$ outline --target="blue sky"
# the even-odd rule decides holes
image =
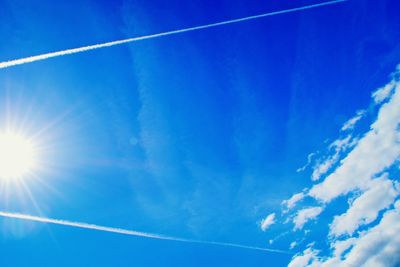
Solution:
[[[346,211],[358,196],[382,185],[379,181],[365,188],[339,189],[339,198],[334,200],[326,191],[311,189],[320,182],[328,180],[343,164],[337,158],[345,159],[360,146],[386,103],[396,103],[395,93],[380,94],[382,99],[370,96],[386,84],[396,84],[395,66],[400,62],[400,22],[397,1],[352,0],[342,3],[250,21],[153,39],[30,63],[0,70],[0,130],[9,127],[34,138],[41,148],[40,168],[21,185],[12,183],[1,187],[0,210],[162,234],[192,239],[233,243],[284,250],[311,259],[318,249],[327,258],[331,253],[329,246],[336,243],[326,236],[333,217]],[[227,20],[317,3],[317,1],[143,1],[38,1],[0,0],[0,62],[55,51]],[[216,246],[149,239],[5,218],[0,218],[0,266],[287,266],[292,259],[292,255]],[[395,189],[398,172],[396,142],[385,135],[368,148],[383,147],[378,155],[394,155],[374,170],[370,177],[386,172]],[[333,156],[336,148],[340,150],[332,168],[318,181],[310,180],[314,171]],[[285,212],[283,201],[304,190],[306,197],[291,211]],[[297,220],[298,230],[292,231],[301,211],[321,207],[321,215],[316,219],[308,213],[303,224]],[[384,220],[384,209],[396,209],[395,196],[387,206],[381,208],[377,222],[359,229],[367,231]],[[344,124],[361,110],[360,120],[354,129],[340,131]],[[275,214],[274,222],[262,229],[262,221],[270,214]],[[308,167],[301,171],[295,171],[306,164],[309,153],[315,153]],[[346,145],[328,146],[351,135]],[[314,240],[319,240],[315,247],[307,246]],[[395,104],[391,114],[400,113]],[[375,155],[364,149],[362,155]],[[290,250],[290,243],[299,243]]]

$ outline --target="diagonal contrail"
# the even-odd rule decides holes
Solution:
[[[283,10],[272,12],[241,18],[225,21],[203,25],[170,31],[154,34],[119,40],[76,48],[42,54],[8,61],[0,62],[0,69],[33,62],[43,60],[50,58],[83,52],[96,49],[118,45],[137,41],[155,38],[187,32],[220,26],[230,24],[276,15],[304,10],[324,6],[331,5],[336,3],[348,1],[346,0],[335,0],[333,1],[328,1],[316,4],[309,5]]]
[[[294,254],[287,251],[273,249],[230,243],[197,240],[163,235],[136,231],[118,228],[109,227],[92,224],[62,220],[43,217],[34,216],[25,214],[0,211],[0,216],[3,217],[32,221],[60,225],[73,227],[114,233],[142,237],[156,239],[175,241],[181,242],[192,243],[230,247],[232,247],[270,252],[276,253],[287,254]]]

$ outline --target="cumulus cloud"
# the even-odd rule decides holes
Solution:
[[[301,229],[303,228],[304,224],[311,220],[315,219],[322,211],[323,209],[320,207],[310,207],[312,208],[301,209],[303,210],[298,211],[297,215],[294,217],[293,221],[295,225],[294,230]]]
[[[319,163],[314,167],[313,172],[311,178],[314,182],[315,181],[319,180],[321,176],[325,174],[338,160],[339,158],[339,153],[335,153],[335,154],[329,157],[325,160]]]
[[[262,220],[260,226],[262,231],[266,231],[269,227],[275,223],[275,213],[271,213],[273,214],[270,214],[265,218]]]
[[[398,126],[400,122],[400,85],[396,83],[396,90],[388,102],[382,105],[379,111],[377,119],[371,126],[371,130],[364,135],[353,149],[341,162],[341,165],[322,182],[312,187],[309,193],[309,195],[323,202],[329,202],[333,199],[357,189],[362,190],[366,190],[365,186],[374,176],[393,164],[400,155],[400,134],[398,130]]]
[[[345,253],[347,251],[353,246],[357,239],[358,238],[347,238],[349,239],[341,240],[337,241],[331,244],[331,247],[334,251],[333,256],[334,254],[335,258],[341,258]]]
[[[398,194],[394,182],[385,177],[381,177],[372,181],[370,184],[370,188],[366,191],[354,201],[349,209],[343,214],[339,216],[335,216],[334,220],[330,227],[330,234],[334,236],[339,236],[345,234],[352,235],[356,229],[357,229],[362,225],[368,224],[374,221],[378,217],[378,213],[382,210],[389,207],[393,202]]]
[[[376,226],[364,232],[356,242],[344,261],[344,263],[352,266],[381,267],[390,267],[399,266],[400,262],[400,202],[397,201],[396,208],[385,213],[380,223]]]
[[[379,224],[361,233],[358,238],[350,238],[343,241],[337,241],[332,246],[336,251],[329,257],[318,257],[318,251],[308,248],[302,253],[294,257],[289,265],[298,267],[303,266],[337,267],[344,266],[384,267],[392,267],[399,266],[400,262],[400,233],[400,201],[396,201],[394,209],[387,211],[383,216]]]
[[[377,110],[376,120],[370,125],[369,130],[357,139],[351,137],[341,138],[331,144],[329,148],[335,149],[333,154],[326,156],[324,161],[317,162],[314,171],[316,180],[332,169],[324,180],[316,184],[306,193],[302,192],[294,195],[298,198],[311,197],[323,206],[299,210],[293,219],[294,229],[301,229],[306,222],[317,217],[322,211],[325,206],[340,196],[347,200],[349,205],[346,211],[333,217],[330,225],[327,240],[329,247],[328,251],[323,253],[311,247],[306,248],[303,252],[295,255],[288,266],[322,266],[327,267],[352,266],[391,267],[400,266],[400,211],[400,200],[395,201],[399,198],[400,190],[400,185],[393,177],[398,176],[398,171],[393,168],[400,158],[400,64],[391,82],[372,93],[372,100]],[[357,122],[365,113],[357,113],[357,115],[344,124],[341,131],[353,130]]]
[[[293,195],[290,199],[286,200],[283,201],[282,204],[283,205],[287,207],[287,209],[291,209],[295,206],[297,202],[301,201],[306,195],[302,192],[301,192]]]
[[[316,254],[316,252],[311,248],[307,248],[302,254],[298,255],[295,256],[289,264],[288,267],[302,267],[306,266],[315,258]]]
[[[319,180],[321,176],[327,173],[331,168],[340,158],[340,153],[341,153],[349,148],[350,148],[357,144],[358,140],[358,139],[354,138],[353,139],[351,135],[348,135],[348,136],[342,139],[335,140],[334,142],[329,145],[329,149],[334,150],[334,154],[329,156],[325,159],[321,161],[318,161],[316,165],[314,166],[312,175],[311,179],[314,181]]]

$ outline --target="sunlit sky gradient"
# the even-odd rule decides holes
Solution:
[[[400,60],[400,22],[397,1],[350,0],[344,3],[293,13],[88,52],[0,70],[0,129],[11,128],[35,139],[41,147],[41,166],[34,175],[17,184],[0,185],[0,206],[2,210],[201,240],[226,242],[288,250],[291,242],[301,239],[305,232],[292,232],[293,224],[281,222],[263,232],[259,224],[267,215],[280,210],[282,201],[311,185],[311,170],[295,171],[306,164],[309,153],[326,151],[327,146],[337,138],[344,123],[362,109],[367,109],[373,122],[376,110],[371,105],[371,93],[387,83]],[[76,47],[232,19],[315,3],[318,1],[162,1],[156,0],[118,1],[40,1],[0,0],[0,61],[8,60]],[[155,240],[0,218],[0,266],[286,266],[293,256],[233,248]],[[326,239],[327,218],[343,210],[343,203],[338,203],[325,212],[319,224],[311,224],[311,239]],[[363,120],[355,134],[364,132],[371,124]],[[305,242],[291,251],[296,254],[307,246]]]

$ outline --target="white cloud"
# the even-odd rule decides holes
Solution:
[[[335,153],[325,160],[337,160],[338,166],[321,182],[313,186],[308,192],[308,196],[326,204],[340,196],[345,196],[350,204],[348,210],[342,214],[334,217],[330,227],[328,242],[330,246],[330,253],[320,256],[318,251],[310,247],[294,257],[288,266],[308,266],[337,267],[346,266],[389,267],[400,266],[400,199],[392,206],[400,192],[400,184],[391,178],[393,168],[400,158],[400,81],[396,80],[400,74],[400,64],[392,81],[377,91],[372,95],[375,105],[380,105],[378,111],[377,118],[368,131],[358,140],[348,141],[348,145],[341,139],[334,142],[331,146],[336,148]],[[301,228],[309,216],[303,216],[304,210],[300,210],[294,220],[296,228]],[[350,148],[352,149],[340,160],[339,154]],[[351,192],[358,194],[356,198],[352,199],[354,195],[347,196]],[[365,226],[363,231],[359,231],[361,226]],[[345,130],[351,128],[349,123]],[[341,152],[339,147],[345,147]],[[337,153],[339,158],[334,158]],[[392,174],[397,175],[396,170]],[[379,216],[384,211],[384,215]]]
[[[291,243],[289,248],[292,249],[296,247],[297,246],[297,242],[295,241],[291,242]]]
[[[310,153],[307,157],[307,162],[304,166],[297,169],[296,172],[301,172],[305,170],[311,163],[312,162],[312,158],[317,154],[315,153]]]
[[[331,248],[335,249],[334,250],[334,256],[338,258],[342,257],[348,249],[350,249],[354,244],[357,239],[355,238],[347,238],[349,239],[341,240],[337,241],[331,244]]]
[[[281,203],[286,206],[288,209],[292,209],[296,204],[298,202],[302,200],[306,195],[302,192],[295,194],[290,198],[291,199],[285,200]]]
[[[337,161],[339,158],[339,154],[338,152],[333,155],[329,157],[325,160],[322,162],[317,164],[314,168],[311,179],[314,181],[319,180],[321,176],[325,174]]]
[[[399,266],[400,262],[400,203],[399,201],[395,204],[396,208],[385,213],[380,223],[376,226],[368,230],[357,240],[352,249],[348,254],[344,262],[350,265],[356,266],[377,267],[390,267]]]
[[[273,214],[270,214],[265,218],[262,220],[260,226],[262,231],[266,231],[269,227],[275,223],[275,213],[271,213]]]
[[[352,147],[356,144],[358,140],[356,139],[352,139],[352,135],[348,135],[348,136],[342,139],[339,139],[330,144],[329,147],[330,149],[334,149],[334,154],[322,161],[317,163],[314,167],[311,179],[314,181],[319,180],[321,176],[328,172],[328,171],[339,159],[340,153],[351,147]]]
[[[395,85],[395,81],[391,81],[391,82],[376,91],[372,94],[373,100],[374,98],[375,103],[379,104],[380,103],[387,99],[391,94],[393,91],[396,84]]]
[[[312,208],[308,208],[300,210],[297,214],[293,220],[293,221],[295,225],[294,230],[301,229],[302,229],[305,223],[316,218],[322,211],[323,209],[320,207],[310,207]]]
[[[357,122],[364,116],[365,112],[364,110],[359,110],[356,115],[344,123],[344,124],[341,129],[341,131],[344,131],[353,129]]]
[[[392,181],[385,177],[381,177],[372,181],[370,184],[370,188],[355,200],[349,209],[343,214],[339,216],[335,216],[333,223],[330,226],[330,234],[334,236],[339,236],[345,234],[351,235],[362,225],[368,224],[376,220],[379,212],[384,209],[389,207],[393,202],[398,194]]]
[[[336,140],[329,145],[329,148],[333,148],[336,152],[339,152],[344,150],[348,148],[349,147],[353,146],[355,144],[353,139],[351,135],[349,135],[344,138]]]
[[[291,261],[288,265],[288,267],[301,267],[308,266],[316,257],[317,252],[315,251],[310,247],[309,247],[301,254],[295,255]]]
[[[399,266],[400,262],[400,201],[396,201],[395,208],[386,212],[383,216],[379,224],[361,233],[358,238],[350,238],[346,240],[335,242],[331,247],[335,249],[335,253],[331,257],[323,258],[318,258],[315,251],[308,249],[303,252],[303,256],[307,256],[307,263],[304,265],[292,265],[295,266],[313,266],[330,267],[353,266],[376,267],[392,267]],[[292,261],[296,259],[295,257]]]
[[[321,183],[313,186],[310,191],[309,195],[323,202],[328,202],[337,197],[348,193],[351,191],[358,189],[364,190],[366,185],[373,176],[381,172],[387,167],[393,164],[400,155],[400,134],[397,130],[400,120],[400,85],[397,83],[395,92],[387,103],[383,104],[379,111],[377,119],[371,126],[371,130],[362,137],[357,144],[341,162],[341,165]]]

